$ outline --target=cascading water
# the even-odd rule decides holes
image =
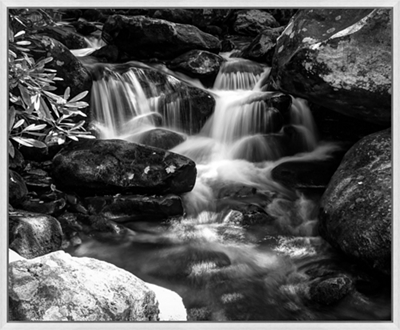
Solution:
[[[356,278],[362,272],[348,261],[343,261],[317,234],[317,198],[307,197],[297,191],[286,188],[272,179],[271,171],[275,166],[288,160],[319,160],[328,158],[337,146],[319,142],[311,113],[305,100],[294,98],[286,122],[280,113],[270,105],[270,100],[279,93],[262,91],[259,84],[269,74],[269,69],[247,60],[236,59],[225,61],[210,92],[216,99],[215,111],[197,134],[187,128],[194,117],[181,115],[193,109],[185,97],[189,87],[180,79],[164,73],[165,80],[160,83],[153,79],[158,71],[143,64],[133,63],[122,66],[100,65],[100,72],[93,85],[91,106],[94,126],[102,138],[117,138],[140,142],[141,134],[157,126],[187,134],[186,140],[171,151],[187,156],[196,162],[198,175],[194,190],[182,196],[187,214],[183,218],[161,223],[149,222],[129,223],[122,234],[83,238],[83,243],[69,252],[78,256],[90,256],[110,262],[133,273],[144,280],[172,289],[181,295],[192,320],[353,320],[385,319],[389,318],[390,293],[378,290],[357,290],[332,308],[315,304],[310,296],[310,288],[321,278],[339,276]]]

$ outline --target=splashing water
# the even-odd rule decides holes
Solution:
[[[93,123],[101,138],[121,138],[130,141],[140,141],[141,134],[157,126],[189,134],[186,141],[171,150],[196,161],[197,171],[196,184],[192,191],[181,196],[187,213],[184,217],[160,223],[150,222],[127,223],[120,234],[102,234],[83,237],[82,243],[68,252],[78,256],[89,256],[110,262],[131,272],[146,281],[169,288],[181,295],[192,320],[317,320],[386,319],[390,318],[388,293],[379,288],[373,292],[374,297],[356,290],[335,306],[330,307],[316,305],[310,297],[310,289],[320,278],[346,275],[356,281],[358,271],[354,271],[352,263],[339,257],[317,234],[318,197],[308,197],[273,180],[271,172],[274,167],[287,161],[308,161],[328,159],[339,147],[318,141],[317,131],[305,99],[293,98],[289,114],[289,123],[283,126],[281,116],[268,103],[278,93],[262,91],[261,81],[267,77],[270,69],[253,62],[241,59],[228,59],[222,66],[211,92],[217,102],[214,112],[197,135],[187,128],[194,116],[190,115],[182,119],[182,111],[193,110],[186,100],[188,85],[203,88],[199,82],[172,72],[162,66],[150,67],[141,63],[129,63],[123,66],[103,65],[93,84],[91,107]],[[160,70],[164,77],[159,79]]]

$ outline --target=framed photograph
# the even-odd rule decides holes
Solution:
[[[198,3],[147,1],[88,2],[0,1],[1,81],[2,121],[2,175],[0,273],[0,329],[111,329],[227,329],[247,327],[253,329],[399,329],[399,236],[397,194],[398,133],[399,81],[399,1],[340,3],[324,1],[290,2],[202,2]]]

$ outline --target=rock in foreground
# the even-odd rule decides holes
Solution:
[[[144,282],[126,271],[104,262],[89,258],[80,258],[72,257],[64,252],[60,251],[36,259],[16,261],[9,265],[9,277],[8,281],[9,293],[9,315],[11,321],[157,321],[159,312],[154,292],[149,289]]]
[[[120,140],[90,140],[67,147],[53,158],[53,176],[57,186],[83,194],[110,194],[128,192],[135,194],[156,194],[161,195],[169,193],[179,194],[192,190],[196,179],[196,170],[195,163],[186,157],[159,149]]]
[[[45,214],[41,214],[19,210],[9,211],[9,247],[20,254],[22,256],[29,259],[41,256],[48,253],[59,250],[61,248],[62,238],[62,229],[57,219]]]
[[[391,210],[392,202],[392,177],[391,154],[392,142],[390,129],[367,136],[362,139],[348,151],[338,169],[332,178],[321,200],[321,208],[319,216],[320,224],[320,234],[334,247],[339,249],[347,255],[360,261],[370,267],[387,274],[391,274],[391,258],[392,214]]]

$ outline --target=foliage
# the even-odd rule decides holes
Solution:
[[[8,57],[9,65],[9,154],[14,157],[14,148],[11,140],[28,147],[44,148],[54,144],[63,144],[68,138],[76,141],[80,138],[96,138],[84,129],[85,120],[77,120],[78,116],[87,117],[81,110],[87,107],[88,103],[81,101],[88,94],[87,90],[70,99],[70,87],[66,89],[63,95],[57,95],[51,91],[57,89],[53,85],[56,80],[63,80],[56,76],[57,71],[45,67],[47,63],[53,61],[53,57],[45,57],[36,61],[30,54],[30,50],[34,49],[35,45],[28,37],[28,30],[21,30],[14,34],[12,26],[24,26],[33,29],[36,24],[47,24],[38,19],[32,22],[25,14],[18,13],[20,15],[10,14],[9,45]],[[32,18],[32,11],[28,17]]]

